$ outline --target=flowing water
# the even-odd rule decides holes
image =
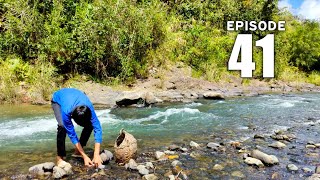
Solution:
[[[311,94],[265,95],[254,97],[246,97],[209,101],[204,100],[186,104],[164,104],[160,106],[148,108],[128,108],[95,110],[103,128],[103,148],[111,149],[120,129],[124,128],[138,139],[139,152],[145,152],[164,149],[171,144],[176,144],[187,147],[191,140],[204,144],[212,142],[226,143],[232,141],[242,141],[251,149],[258,145],[266,152],[277,156],[280,161],[279,165],[258,170],[243,163],[242,156],[233,151],[234,153],[219,154],[206,151],[202,158],[196,160],[187,156],[180,160],[184,162],[186,169],[190,170],[191,179],[199,179],[229,178],[232,171],[240,170],[248,178],[269,178],[274,172],[278,172],[283,178],[308,176],[301,172],[292,174],[286,170],[286,164],[293,163],[301,168],[306,167],[313,168],[317,165],[319,157],[315,159],[306,155],[308,153],[320,153],[316,150],[308,151],[304,147],[307,142],[311,140],[320,143],[319,135],[320,131],[318,123],[320,119],[320,94],[310,93]],[[16,105],[12,106],[2,105],[0,109],[0,177],[15,174],[27,174],[29,167],[38,163],[55,160],[55,141],[57,124],[50,106]],[[297,140],[289,144],[285,150],[274,150],[266,145],[274,141],[270,138],[262,142],[253,140],[254,134],[271,134],[276,130],[288,130],[297,135]],[[213,171],[212,168],[215,163],[225,164],[225,173]],[[67,138],[68,155],[72,153],[72,145]],[[89,150],[93,145],[93,137],[91,137],[87,147]],[[76,129],[79,134],[82,129],[76,125]]]

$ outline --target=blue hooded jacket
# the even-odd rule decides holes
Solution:
[[[89,99],[82,91],[72,88],[64,88],[62,89],[57,91],[53,94],[52,101],[60,105],[61,111],[62,121],[68,135],[73,144],[77,144],[79,141],[72,122],[71,119],[71,115],[74,109],[78,106],[79,106],[83,105],[88,107],[91,111],[92,116],[91,118],[91,122],[93,127],[94,133],[94,138],[96,143],[101,143],[102,141],[102,129],[99,121],[95,113],[93,105]]]

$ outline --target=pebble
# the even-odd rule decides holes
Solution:
[[[305,180],[320,180],[320,174],[314,174],[312,175]]]
[[[265,136],[261,134],[255,134],[254,137],[254,139],[265,139]]]
[[[231,173],[231,176],[241,178],[245,178],[245,175],[240,171],[235,171]]]
[[[169,150],[174,151],[179,150],[181,147],[177,145],[173,144],[174,145],[170,145],[168,148]]]
[[[317,166],[315,170],[316,175],[317,174],[320,174],[320,166]]]
[[[136,170],[138,165],[137,164],[135,161],[136,160],[130,159],[128,163],[126,165],[125,163],[125,168],[128,169],[132,170]]]
[[[315,145],[315,142],[313,141],[308,141],[307,144],[311,145]]]
[[[139,165],[138,164],[137,169],[141,175],[145,175],[149,174],[149,170],[147,169],[146,168],[144,165]]]
[[[288,170],[291,171],[297,171],[298,169],[298,167],[296,165],[292,164],[288,164],[287,167]]]
[[[285,144],[281,142],[277,141],[273,143],[268,146],[270,147],[278,149],[281,149],[286,147],[286,144]]]
[[[174,160],[171,164],[171,166],[175,167],[176,166],[181,166],[182,164],[180,161],[176,160]]]
[[[168,178],[169,176],[169,180],[176,180],[175,176],[173,175],[169,175]]]
[[[156,151],[155,154],[156,159],[159,160],[166,160],[167,158],[164,152]]]
[[[312,173],[314,171],[312,169],[305,167],[306,168],[302,168],[303,172],[308,173]]]
[[[154,166],[152,162],[146,162],[145,167],[146,165],[146,168],[150,169],[154,169]]]
[[[258,150],[253,150],[251,153],[251,157],[261,160],[262,162],[270,165],[278,164],[279,162],[276,156],[272,155],[269,155]]]
[[[156,175],[152,174],[146,174],[148,175],[144,175],[142,178],[142,180],[158,180],[159,179]]]
[[[191,152],[190,155],[192,158],[197,158],[201,156],[199,153],[195,152]]]
[[[317,147],[314,145],[307,144],[306,147],[308,149],[315,149]]]
[[[219,144],[212,142],[210,142],[207,144],[207,148],[213,149],[214,151],[225,152],[226,150],[224,147]]]
[[[320,148],[320,143],[316,143],[318,144],[313,144],[318,148]]]
[[[264,165],[261,161],[261,160],[255,158],[249,157],[245,159],[245,163],[249,165],[255,165],[259,167],[264,167]]]
[[[193,141],[191,141],[190,144],[191,147],[194,148],[200,148],[200,145],[197,143]]]
[[[101,159],[103,162],[104,163],[111,161],[114,157],[112,153],[111,152],[107,150],[103,150],[101,154],[100,155]]]
[[[163,152],[168,155],[172,155],[176,153],[175,151],[174,151],[167,150]]]
[[[186,148],[181,148],[179,149],[183,152],[187,152],[189,150]]]
[[[218,171],[220,171],[224,169],[224,166],[220,165],[221,164],[216,164],[213,166],[213,170]]]

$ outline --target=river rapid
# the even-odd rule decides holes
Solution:
[[[124,108],[95,110],[103,128],[103,141],[102,148],[113,151],[113,145],[120,129],[123,128],[135,136],[138,141],[139,151],[139,157],[141,161],[149,154],[158,150],[162,151],[166,150],[168,146],[173,144],[188,148],[189,152],[179,158],[190,179],[229,179],[233,176],[237,179],[236,172],[240,171],[245,179],[269,179],[274,176],[284,179],[302,179],[311,175],[313,173],[305,173],[301,169],[307,167],[313,170],[320,163],[319,156],[320,149],[306,149],[306,145],[309,140],[320,144],[320,93],[311,93],[307,94],[273,94],[254,97],[240,97],[223,100],[200,100],[192,103],[162,104],[153,107],[139,108]],[[28,168],[36,164],[51,161],[55,162],[56,147],[55,142],[57,124],[50,106],[16,105],[0,105],[0,177],[15,177],[19,174],[28,174]],[[264,152],[277,156],[281,163],[270,167],[258,168],[244,164],[243,155],[237,151],[239,150],[227,145],[233,141],[241,142],[242,146],[249,150],[257,148]],[[287,147],[279,150],[267,146],[275,141],[269,136],[280,130],[293,134],[298,138],[290,142],[286,142]],[[108,171],[120,179],[126,179],[133,176],[132,172],[119,168],[109,168]],[[215,142],[225,145],[226,152],[214,152],[206,147],[207,142]],[[161,162],[155,172],[163,179],[165,174],[170,168]],[[190,141],[194,141],[203,146],[202,150],[192,150],[189,145]],[[293,173],[287,170],[286,166],[292,163],[298,166],[299,170]],[[92,135],[85,151],[92,152],[94,142]],[[67,137],[68,160],[73,150],[73,146]],[[266,140],[258,140],[253,138],[255,134],[261,134],[265,136]],[[216,164],[222,165],[225,169],[221,170],[213,169]],[[199,157],[190,157],[191,152],[197,153]],[[76,130],[79,135],[82,127],[76,126]]]

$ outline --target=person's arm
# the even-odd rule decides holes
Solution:
[[[94,131],[95,146],[94,149],[94,156],[92,161],[93,161],[96,167],[102,165],[102,161],[100,155],[100,147],[102,140],[102,129],[100,123],[100,122],[97,117],[93,109],[94,108],[91,108],[92,114],[92,118],[91,120]]]
[[[78,138],[73,125],[72,120],[71,122],[71,117],[62,112],[62,117],[64,126],[69,137],[71,141],[75,146],[75,147],[80,154],[82,155],[84,162],[85,166],[92,166],[93,164],[91,160],[85,153],[80,143],[79,142]]]

